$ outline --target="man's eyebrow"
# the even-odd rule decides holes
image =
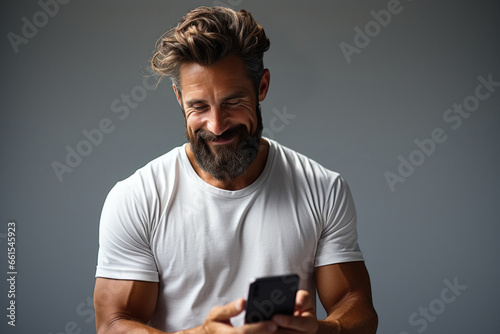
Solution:
[[[247,96],[248,95],[243,92],[238,92],[231,94],[223,98],[222,101],[228,101],[234,99],[242,98]],[[199,103],[203,104],[207,104],[207,100],[201,99],[191,99],[185,101],[186,106],[188,106],[190,107],[194,105]]]
[[[207,101],[206,100],[198,99],[193,99],[189,100],[185,101],[185,102],[187,106],[192,106],[199,103],[204,104],[206,104]]]
[[[246,96],[246,94],[242,92],[237,92],[235,93],[234,93],[225,97],[223,100],[224,101],[226,101],[234,99],[242,98]]]

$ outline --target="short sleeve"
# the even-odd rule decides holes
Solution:
[[[337,176],[334,181],[329,194],[327,194],[322,216],[324,220],[323,230],[321,234],[316,253],[315,266],[321,266],[330,264],[357,261],[363,261],[363,256],[358,245],[356,225],[357,225],[356,211],[350,190],[345,180],[341,177]]]
[[[99,231],[99,247],[96,276],[108,278],[158,282],[159,278],[155,260],[150,245],[149,238],[148,217],[142,204],[137,200],[125,184],[120,182],[115,185],[106,198],[101,215]]]

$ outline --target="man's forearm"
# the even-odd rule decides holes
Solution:
[[[97,334],[125,334],[123,333],[132,334],[165,334],[167,333],[153,328],[145,324],[135,320],[127,319],[118,319],[116,320],[112,320],[109,324],[102,326],[97,330]]]
[[[340,302],[329,312],[329,316],[324,320],[320,321],[320,325],[318,330],[318,334],[329,334],[333,333],[337,334],[367,334],[376,333],[378,322],[378,317],[376,312],[371,303],[367,301],[362,297],[354,296],[349,298],[345,298]]]
[[[197,334],[201,333],[200,327],[192,328],[194,329],[185,330],[174,333],[169,333],[158,330],[144,324],[138,321],[126,319],[122,319],[116,321],[108,326],[106,330],[101,330],[96,333],[99,334],[155,334]]]

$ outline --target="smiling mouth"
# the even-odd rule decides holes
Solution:
[[[241,135],[243,133],[246,131],[246,127],[243,125],[238,125],[227,130],[220,135],[216,135],[211,132],[207,130],[201,130],[201,129],[196,132],[196,136],[198,140],[202,141],[212,146],[217,146],[231,144],[235,142]]]
[[[214,140],[211,140],[210,142],[216,145],[222,145],[231,143],[236,137],[237,136],[234,136],[230,138],[218,138]]]

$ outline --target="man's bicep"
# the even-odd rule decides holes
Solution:
[[[138,321],[143,323],[147,323],[154,313],[156,306],[158,294],[158,282],[153,282],[126,280],[120,280],[97,277],[94,292],[94,304],[96,316],[96,323],[97,331],[106,332],[106,328],[112,325],[118,320],[125,319]]]
[[[338,303],[347,298],[359,298],[371,305],[372,303],[371,287],[368,272],[363,261],[340,263],[322,266],[315,268],[315,280],[319,298],[328,314],[330,314]]]

